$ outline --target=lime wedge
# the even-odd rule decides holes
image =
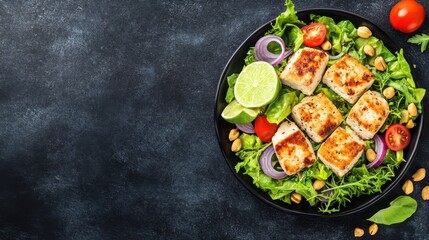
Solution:
[[[245,107],[250,108],[254,108],[263,106],[268,104],[275,100],[281,88],[281,84],[279,80],[276,72],[274,68],[271,64],[262,61],[258,61],[250,64],[242,70],[237,79],[236,83],[234,87],[234,93],[235,97],[240,104]]]
[[[257,117],[260,110],[259,108],[253,109],[246,108],[241,105],[236,101],[238,100],[233,100],[232,102],[227,105],[221,114],[222,118],[231,123],[244,124],[250,123],[251,122]]]

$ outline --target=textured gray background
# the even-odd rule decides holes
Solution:
[[[284,10],[283,0],[259,1],[37,1],[0,1],[0,239],[284,239],[352,239],[354,226],[366,228],[371,224],[364,220],[401,193],[399,186],[374,207],[353,216],[331,219],[299,216],[278,211],[257,199],[236,180],[222,157],[213,127],[213,109],[217,83],[224,66],[237,47],[259,26],[274,18]],[[394,2],[386,0],[327,1],[295,0],[297,10],[318,7],[329,7],[352,11],[378,23],[403,47],[409,60],[417,66],[416,78],[424,87],[429,88],[428,52],[420,54],[419,47],[405,43],[409,36],[393,31],[388,22],[388,13]],[[406,223],[390,226],[381,226],[376,239],[429,239],[429,203],[420,199],[420,189],[429,182],[427,177],[416,189],[412,196],[419,200],[418,211]],[[407,176],[421,166],[428,168],[429,143],[428,128],[425,132],[416,158]],[[419,32],[429,33],[429,19]],[[424,106],[429,106],[427,97]]]

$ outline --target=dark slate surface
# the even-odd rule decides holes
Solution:
[[[358,226],[366,229],[370,224],[366,219],[401,193],[400,186],[375,206],[356,215],[334,219],[307,217],[280,212],[257,199],[238,182],[226,165],[218,145],[213,125],[213,110],[216,87],[224,65],[241,42],[259,26],[274,18],[284,10],[283,1],[128,1],[47,1],[0,1],[0,239],[282,239],[343,239],[352,238],[354,228]],[[398,40],[412,63],[417,65],[416,78],[425,88],[429,87],[428,53],[421,54],[418,47],[405,43],[409,36],[394,31],[388,24],[388,12],[393,3],[386,0],[327,1],[296,0],[296,8],[331,7],[355,12],[377,23]],[[429,184],[428,178],[417,186],[412,196],[418,199],[418,212],[403,224],[380,227],[377,239],[428,239],[429,203],[421,201],[419,193],[422,187]],[[424,126],[424,134],[415,160],[407,176],[420,167],[428,168],[429,142],[428,129]],[[419,32],[429,33],[429,20]]]

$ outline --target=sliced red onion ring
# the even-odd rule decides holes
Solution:
[[[272,165],[272,158],[274,154],[274,149],[272,145],[265,149],[264,151],[261,155],[259,161],[259,163],[263,172],[268,176],[274,179],[281,179],[286,177],[287,176],[285,172],[283,171],[277,171]]]
[[[266,35],[258,40],[255,46],[255,53],[254,55],[256,60],[261,61],[265,61],[269,63],[274,66],[279,64],[283,59],[289,56],[293,53],[293,49],[286,51],[286,48],[285,43],[282,38],[279,37],[274,35]],[[272,42],[277,42],[281,47],[281,53],[279,54],[275,54],[269,51],[268,48],[268,44]]]
[[[330,60],[335,60],[340,58],[345,55],[344,54],[343,52],[342,52],[338,54],[333,56],[333,55],[328,54]]]
[[[319,201],[324,202],[328,202],[329,195],[330,196],[333,192],[333,190],[331,189],[327,189],[329,190],[325,190],[321,192],[323,196],[319,196],[317,197]]]
[[[250,134],[255,133],[254,127],[252,123],[247,123],[249,124],[236,124],[236,127],[241,131],[245,133],[246,133]]]
[[[379,134],[378,134],[374,136],[375,146],[375,151],[377,155],[376,159],[372,162],[366,165],[368,169],[369,168],[377,168],[383,161],[386,155],[387,151],[387,146],[383,137]]]

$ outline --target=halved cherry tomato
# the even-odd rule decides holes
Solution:
[[[260,139],[263,142],[270,142],[272,138],[277,130],[278,126],[277,124],[269,123],[266,116],[264,115],[260,115],[255,119],[254,126],[256,134]]]
[[[409,129],[404,126],[400,124],[394,124],[390,126],[389,127],[385,134],[385,141],[389,149],[396,151],[402,150],[408,146],[410,142],[411,138],[411,135]]]
[[[310,24],[305,26],[301,28],[301,29],[303,33],[304,40],[304,44],[309,47],[316,47],[321,45],[325,40],[327,32],[326,26],[324,24],[320,23],[312,23]]]
[[[394,29],[398,30],[405,33],[410,33],[416,31],[423,23],[425,19],[425,9],[421,4],[414,0],[402,0],[393,6],[390,13],[390,22]]]

